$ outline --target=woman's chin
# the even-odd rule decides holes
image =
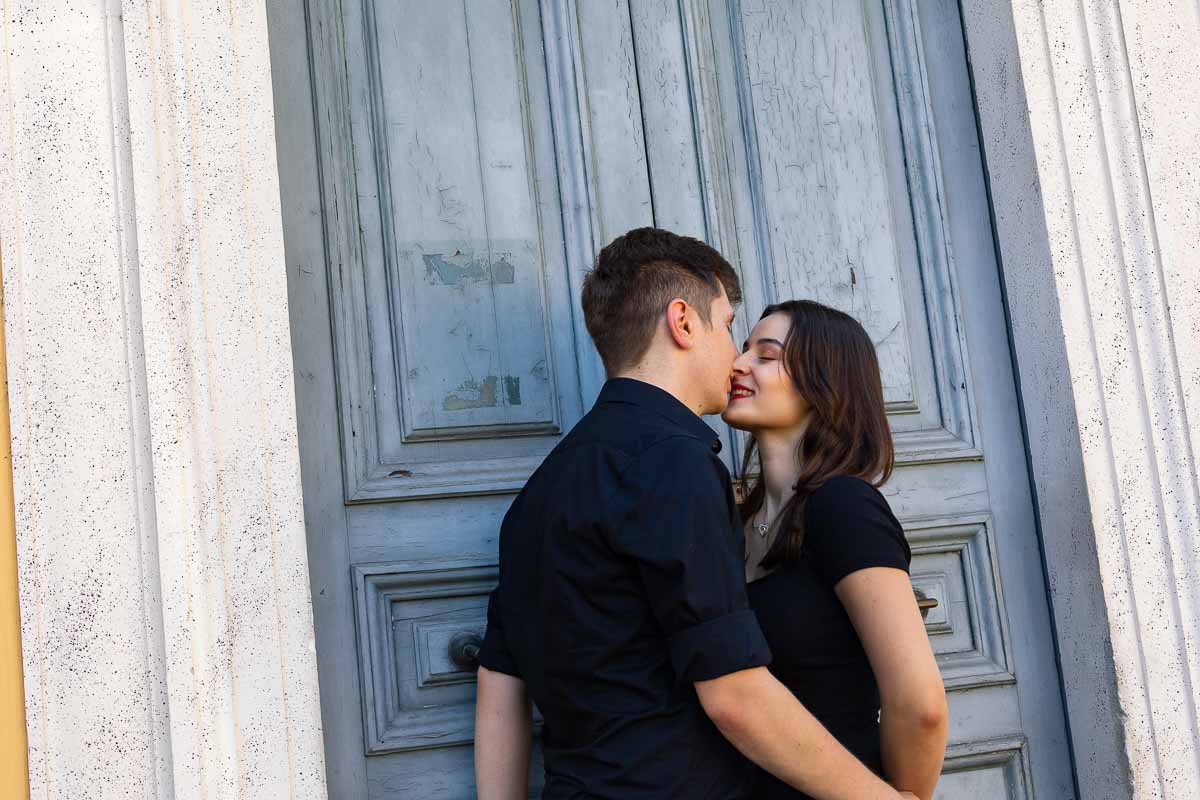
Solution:
[[[722,414],[722,418],[725,423],[736,429],[747,431],[752,429],[753,426],[744,414],[739,413],[739,411],[731,407],[727,407],[726,411]]]

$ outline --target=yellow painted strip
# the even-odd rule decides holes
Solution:
[[[17,551],[16,546],[7,370],[4,344],[3,301],[0,296],[0,787],[5,787],[4,798],[29,798],[28,756],[22,668],[20,619],[17,578]]]

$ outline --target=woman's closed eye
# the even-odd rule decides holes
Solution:
[[[779,354],[773,350],[765,350],[759,352],[757,357],[760,362],[778,361]]]

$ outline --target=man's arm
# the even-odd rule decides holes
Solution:
[[[895,800],[909,795],[899,793],[868,769],[842,746],[764,666],[736,672],[694,684],[704,710],[725,737],[747,757],[785,782],[819,800]]]
[[[524,680],[480,666],[478,673],[475,743],[475,769],[478,800],[528,800],[528,776],[532,743],[532,711]]]
[[[694,684],[705,710],[724,735],[750,759],[819,800],[897,800],[901,796],[850,755],[764,667],[770,662],[770,651],[746,596],[742,534],[734,519],[732,490],[724,467],[700,441],[680,437],[648,447],[623,477],[627,486],[640,490],[635,504],[621,513],[612,526],[612,547],[635,564],[653,614],[665,635],[666,644],[677,679]]]

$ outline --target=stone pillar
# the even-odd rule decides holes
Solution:
[[[318,798],[326,795],[302,508],[266,19],[262,0],[191,3],[95,1],[70,7],[34,0],[14,0],[3,7],[0,71],[0,237],[3,253],[31,794],[48,798]]]
[[[1181,0],[1087,0],[1067,3],[1030,0],[963,0],[964,18],[1010,320],[1081,794],[1088,798],[1200,798],[1200,615],[1200,497],[1197,486],[1200,419],[1200,171],[1196,165],[1200,126],[1200,7]]]

